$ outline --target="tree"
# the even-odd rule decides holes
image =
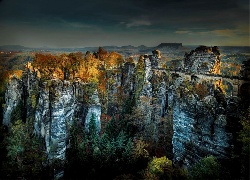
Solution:
[[[119,132],[119,125],[117,121],[113,115],[111,119],[106,126],[105,133],[107,136],[107,137],[112,138],[114,138],[118,136]]]
[[[91,138],[93,138],[97,135],[98,131],[96,124],[96,117],[94,113],[92,113],[90,120],[88,129],[90,137]]]
[[[197,180],[206,179],[218,179],[220,174],[220,165],[216,158],[214,156],[210,155],[202,159],[192,167],[189,173],[191,179]]]
[[[18,177],[35,179],[40,178],[48,178],[48,174],[46,167],[46,155],[42,148],[44,148],[40,139],[36,137],[31,137],[28,132],[28,126],[20,120],[17,120],[12,126],[9,135],[7,139],[7,152],[8,162],[4,164],[8,175],[12,178],[18,178]]]
[[[25,148],[25,142],[28,138],[28,136],[26,132],[25,126],[22,122],[21,120],[17,120],[13,126],[11,128],[10,135],[8,138],[8,144],[7,148],[8,154],[6,155],[10,158],[10,162],[13,163],[17,163],[18,167],[21,168],[22,168],[22,156],[24,152]]]
[[[98,130],[96,124],[96,118],[94,114],[92,113],[89,124],[88,133],[88,141],[89,145],[88,145],[90,149],[90,156],[93,156],[93,154],[98,148],[99,143],[100,139],[98,134]]]
[[[172,165],[172,161],[167,158],[165,157],[167,156],[164,156],[160,158],[154,157],[153,158],[148,164],[148,166],[144,173],[144,179],[156,179],[154,180],[163,179],[172,179],[173,169]]]
[[[241,122],[242,126],[242,130],[239,133],[239,140],[242,144],[242,150],[240,155],[241,165],[241,174],[246,180],[249,176],[249,170],[250,146],[250,105],[245,115],[242,119]]]
[[[131,163],[133,144],[132,139],[123,131],[117,131],[115,121],[115,119],[111,120],[107,126],[105,131],[100,138],[95,122],[96,115],[92,114],[87,131],[83,129],[79,131],[79,124],[73,123],[71,130],[71,139],[70,141],[72,145],[67,154],[68,163],[65,177],[71,177],[76,175],[76,174],[81,175],[84,171],[85,177],[89,177],[91,179],[99,177],[101,175],[104,180],[104,176],[105,178],[110,179],[114,177],[118,174],[126,171],[131,168]],[[72,171],[74,174],[71,174]]]

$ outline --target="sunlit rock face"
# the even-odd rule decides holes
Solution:
[[[151,80],[152,76],[152,68],[150,59],[147,56],[145,59],[144,57],[145,68],[145,72],[144,83],[143,88],[141,94],[141,96],[152,97],[152,84],[150,80]]]
[[[132,94],[132,93],[135,89],[135,64],[132,62],[126,62],[124,65],[124,66],[122,70],[122,79],[121,86],[122,84],[124,94],[128,95]]]
[[[65,156],[66,149],[67,143],[67,139],[69,135],[69,129],[74,117],[74,113],[76,105],[76,100],[74,96],[72,84],[66,81],[62,81],[58,79],[55,79],[50,82],[52,84],[43,83],[43,88],[41,90],[36,111],[35,116],[35,130],[37,134],[41,134],[45,139],[47,152],[49,156],[49,159],[57,158],[63,160],[64,160]]]
[[[201,47],[199,47],[187,54],[185,54],[184,64],[184,68],[183,66],[185,72],[196,74],[220,74],[220,67],[221,61],[220,53],[217,46],[213,47],[199,46]]]
[[[20,80],[14,76],[13,78],[9,80],[7,87],[7,89],[5,93],[5,102],[6,102],[4,110],[3,124],[8,126],[10,125],[11,117],[12,110],[21,102],[22,91],[21,90],[21,80]]]
[[[232,152],[236,149],[235,145],[239,129],[240,100],[238,97],[226,94],[223,83],[224,79],[212,74],[220,74],[220,53],[217,47],[210,48],[202,46],[185,55],[183,73],[172,74],[168,91],[168,104],[173,113],[172,117],[173,121],[173,131],[174,131],[172,140],[174,157],[173,160],[175,164],[189,168],[202,158],[208,155],[212,155],[219,159],[227,160],[231,158]]]
[[[167,129],[161,129],[164,123],[165,128],[170,124],[166,125],[167,98],[168,76],[166,72],[158,67],[158,63],[160,59],[160,51],[155,50],[152,55],[147,55],[143,56],[144,68],[144,79],[140,93],[139,100],[137,107],[142,110],[144,119],[144,124],[146,128],[145,132],[146,136],[147,136],[157,144],[159,142],[162,131],[164,131]],[[171,131],[166,133],[171,136]]]
[[[200,76],[200,78],[194,79],[190,76],[186,75],[185,77],[177,74],[173,74],[170,81],[170,85],[168,89],[168,104],[172,110],[173,114],[172,116],[173,120],[173,131],[174,131],[172,140],[174,157],[173,160],[175,164],[189,168],[202,158],[208,155],[212,155],[220,159],[230,159],[232,150],[233,151],[237,128],[239,124],[239,112],[240,114],[239,106],[236,105],[240,103],[239,98],[230,96],[228,97],[223,93],[223,89],[218,84],[218,80],[215,78],[208,79],[204,76]]]
[[[22,112],[21,120],[33,125],[34,133],[38,136],[45,138],[45,145],[49,160],[57,158],[55,159],[65,160],[65,155],[69,137],[70,129],[73,120],[76,120],[82,124],[87,128],[91,115],[94,114],[98,131],[100,131],[100,124],[101,108],[97,91],[93,92],[88,103],[83,101],[83,96],[85,84],[78,80],[73,81],[61,80],[55,77],[52,79],[42,80],[37,76],[37,72],[28,69],[19,80],[15,76],[9,81],[5,95],[6,101],[3,124],[8,126],[11,125],[11,117],[14,112],[18,110]]]

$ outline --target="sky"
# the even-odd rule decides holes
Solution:
[[[21,45],[29,47],[84,47],[114,45],[118,46],[129,45],[137,46],[144,45],[152,47],[162,43],[182,43],[185,45],[192,45],[245,46],[249,46],[249,0],[0,0],[0,45]]]

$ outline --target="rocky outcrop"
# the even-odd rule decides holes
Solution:
[[[98,131],[100,131],[100,124],[101,108],[97,91],[94,91],[89,99],[88,103],[83,101],[84,87],[88,85],[78,80],[73,81],[61,80],[57,78],[45,80],[41,80],[37,75],[37,72],[33,71],[29,68],[24,72],[22,78],[18,79],[14,76],[9,82],[5,96],[6,98],[6,106],[4,112],[4,119],[3,124],[9,126],[12,122],[11,114],[15,111],[19,104],[21,104],[21,110],[23,115],[21,118],[24,122],[28,121],[34,124],[34,130],[35,134],[44,138],[45,139],[46,149],[49,160],[57,158],[55,159],[65,160],[65,156],[69,135],[71,125],[74,119],[81,122],[87,129],[91,115],[94,114]]]
[[[129,95],[130,95],[134,92],[135,88],[134,85],[135,87],[135,66],[134,62],[126,62],[124,65],[123,69],[122,70],[122,79],[121,86],[122,84],[124,94]]]
[[[243,66],[241,68],[241,77],[247,80],[250,80],[250,59],[249,59],[245,61],[243,61]]]
[[[162,54],[158,50],[152,51],[153,55],[145,55],[140,57],[136,65],[130,58],[124,65],[121,56],[115,53],[109,53],[100,48],[98,54],[94,55],[98,59],[91,59],[92,55],[88,52],[84,60],[80,59],[76,62],[71,70],[68,65],[60,69],[60,74],[64,74],[64,78],[54,75],[59,69],[51,67],[47,70],[45,76],[29,64],[21,79],[14,77],[9,81],[6,93],[6,101],[3,124],[11,125],[11,115],[18,105],[22,104],[24,115],[21,120],[32,122],[34,126],[34,132],[45,139],[47,153],[50,161],[53,157],[64,161],[71,124],[75,120],[88,130],[90,121],[94,114],[97,130],[101,132],[101,115],[114,116],[121,113],[126,100],[140,113],[139,130],[145,141],[153,143],[153,147],[166,146],[174,152],[167,157],[173,157],[174,163],[188,167],[207,155],[213,155],[222,159],[230,158],[230,153],[233,147],[236,135],[234,127],[239,122],[238,111],[239,98],[235,97],[227,97],[224,93],[222,79],[218,76],[214,77],[210,74],[218,74],[220,69],[220,54],[217,47],[210,48],[201,46],[185,56],[183,72],[172,73],[157,66]],[[91,83],[82,82],[87,77],[92,79]],[[95,68],[91,67],[95,63]],[[102,75],[97,76],[98,72]]]
[[[144,135],[148,141],[152,141],[156,148],[160,143],[158,143],[162,140],[162,136],[166,137],[167,132],[170,136],[172,135],[170,131],[166,132],[166,126],[168,126],[171,124],[167,124],[167,115],[166,111],[167,107],[167,94],[166,94],[168,86],[168,82],[167,73],[163,70],[158,67],[158,62],[160,59],[160,52],[157,50],[153,51],[153,55],[146,55],[141,57],[144,65],[143,70],[144,74],[143,75],[143,81],[142,86],[139,97],[139,102],[137,106],[143,113],[143,123],[145,127]],[[137,82],[137,85],[134,87],[139,87]],[[169,137],[165,139],[170,139]],[[161,143],[166,143],[165,141]],[[157,147],[160,149],[162,147]]]
[[[10,125],[11,119],[11,114],[12,112],[17,106],[21,101],[22,91],[21,85],[21,81],[15,76],[13,76],[13,78],[9,80],[8,84],[7,85],[7,89],[5,93],[5,102],[6,102],[4,111],[3,124],[6,125]]]
[[[35,123],[34,125],[36,134],[40,135],[45,138],[46,148],[50,160],[55,158],[63,160],[65,159],[65,155],[67,144],[67,139],[69,135],[69,129],[71,124],[73,120],[74,113],[76,106],[76,100],[74,96],[73,89],[72,85],[67,81],[61,82],[63,81],[56,79],[51,80],[51,81],[43,83],[41,88],[37,106],[35,114]]]
[[[239,103],[239,99],[236,97],[225,97],[225,95],[217,85],[217,80],[199,79],[193,80],[181,77],[181,76],[172,77],[171,84],[168,91],[168,98],[169,106],[172,107],[173,115],[173,129],[174,131],[172,140],[173,146],[174,161],[175,163],[188,168],[192,166],[195,162],[208,155],[212,155],[220,159],[229,159],[231,156],[231,152],[233,149],[233,143],[235,136],[235,129],[232,128],[232,120],[235,124],[239,123],[239,107],[235,107],[235,104]],[[234,107],[234,111],[229,111]]]
[[[184,62],[184,66],[183,68],[185,72],[196,74],[220,74],[220,63],[221,59],[219,49],[218,51],[218,47],[212,47],[214,48],[203,46],[201,46],[193,50],[189,53],[186,53],[185,56]]]

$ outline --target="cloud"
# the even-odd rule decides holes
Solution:
[[[117,0],[115,4],[112,0],[99,1],[101,0],[74,0],[73,4],[66,0],[56,0],[52,1],[46,0],[38,0],[34,1],[30,0],[25,1],[15,0],[0,0],[0,24],[6,28],[14,24],[12,33],[7,36],[15,36],[25,34],[25,31],[20,31],[20,27],[30,29],[35,28],[44,30],[39,34],[52,34],[56,31],[61,33],[65,32],[65,36],[59,37],[62,39],[68,34],[77,38],[80,37],[76,32],[89,35],[90,40],[95,38],[97,33],[93,32],[102,32],[105,37],[107,33],[111,38],[115,32],[123,35],[114,37],[116,40],[123,37],[127,33],[127,39],[133,41],[135,37],[141,36],[141,44],[146,43],[152,39],[152,43],[157,37],[160,43],[165,38],[169,39],[175,37],[172,41],[184,41],[185,38],[191,41],[196,38],[200,41],[211,41],[215,39],[226,39],[231,36],[238,38],[249,36],[249,9],[246,8],[249,6],[249,0],[208,0],[201,1],[197,0],[190,1],[184,0],[154,0],[156,1],[148,0],[139,1],[129,0]],[[5,29],[0,27],[0,39],[4,38],[6,35],[1,33]],[[98,38],[99,42],[104,41],[103,38]],[[131,33],[137,34],[130,38]],[[17,43],[10,40],[9,44]],[[239,25],[245,26],[240,29]],[[23,38],[22,41],[28,41]],[[48,42],[53,40],[48,39]],[[1,40],[0,44],[4,43]],[[55,39],[53,41],[60,41]]]
[[[184,35],[202,35],[202,36],[207,35],[211,35],[223,37],[230,37],[239,35],[243,35],[248,33],[248,28],[244,27],[235,27],[237,28],[227,29],[209,29],[211,30],[206,29],[202,29],[190,28],[182,30],[177,30],[174,32],[175,34]]]
[[[71,27],[74,28],[91,28],[92,26],[85,23],[79,22],[72,22],[66,21],[62,19],[59,21],[65,26]]]
[[[246,25],[240,25],[237,27],[230,29],[219,29],[213,30],[210,32],[218,36],[231,37],[236,36],[234,37],[239,36],[249,36],[249,26],[245,24]]]
[[[211,31],[213,33],[218,36],[222,36],[231,37],[235,35],[236,31],[237,30],[227,29],[220,29]]]
[[[211,34],[211,31],[205,30],[207,29],[199,28],[187,28],[184,30],[177,30],[173,33],[180,35],[194,35],[199,36],[204,35]]]
[[[131,22],[126,24],[127,28],[133,27],[144,26],[148,26],[152,25],[150,21],[146,20],[135,20]]]
[[[179,31],[175,31],[176,34],[189,34],[190,32],[191,31],[180,30]]]

